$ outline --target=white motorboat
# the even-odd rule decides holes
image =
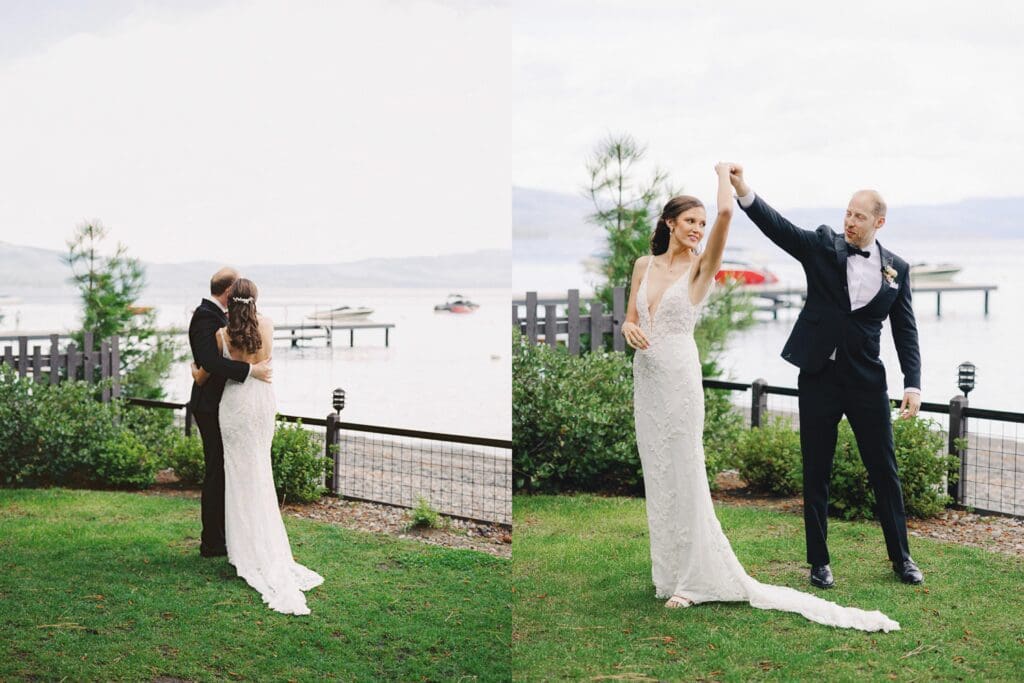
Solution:
[[[920,281],[924,280],[929,281],[951,281],[962,269],[960,266],[948,263],[937,264],[927,263],[917,263],[910,266],[910,275],[913,280]]]
[[[342,306],[326,311],[315,312],[307,316],[308,319],[320,322],[336,322],[349,321],[355,319],[365,318],[373,313],[373,309],[365,307]]]

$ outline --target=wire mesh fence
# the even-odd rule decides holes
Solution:
[[[1024,424],[976,417],[968,417],[966,458],[961,469],[961,504],[977,509],[1020,516],[1024,515]]]
[[[343,424],[338,433],[338,452],[336,492],[346,497],[385,503],[405,507],[414,507],[421,497],[434,509],[445,514],[511,525],[511,443],[506,446],[461,443],[444,440],[443,435],[429,438],[422,436],[398,436],[346,429]]]

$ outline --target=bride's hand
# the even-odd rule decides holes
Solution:
[[[191,373],[194,381],[198,382],[200,378],[200,370],[198,365],[194,361],[191,365]]]
[[[646,350],[649,346],[649,341],[639,326],[631,322],[627,322],[622,325],[621,331],[627,343],[633,348],[639,350]]]

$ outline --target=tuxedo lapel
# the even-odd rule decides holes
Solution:
[[[844,238],[839,234],[834,237],[834,246],[836,254],[836,260],[839,271],[840,284],[847,311],[851,309],[849,286],[847,274],[847,261],[848,257],[847,244]]]
[[[876,241],[879,248],[879,253],[883,271],[879,289],[876,293],[864,308],[868,308],[870,306],[890,288],[888,281],[884,275],[884,269],[887,265],[891,265],[893,261],[893,257],[880,243]]]

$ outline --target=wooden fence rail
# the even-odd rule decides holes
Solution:
[[[86,331],[82,350],[72,342],[67,345],[62,353],[59,346],[61,335],[51,334],[49,348],[45,351],[42,345],[35,345],[29,350],[29,336],[22,336],[17,339],[17,352],[12,345],[6,345],[0,360],[0,366],[6,365],[14,369],[20,378],[31,376],[34,382],[55,385],[63,381],[80,380],[95,383],[110,379],[112,383],[103,387],[101,394],[104,403],[121,395],[119,338],[115,336],[101,342],[99,350],[93,350],[94,334]]]
[[[591,351],[604,348],[604,334],[612,334],[612,348],[616,351],[625,351],[625,341],[620,332],[625,317],[626,301],[624,287],[616,287],[613,291],[613,304],[611,313],[606,313],[602,301],[592,300],[589,304],[589,313],[581,313],[581,303],[578,289],[570,289],[566,298],[538,298],[537,292],[526,292],[526,298],[512,301],[513,324],[533,343],[543,342],[553,347],[557,345],[559,334],[566,334],[565,346],[572,355],[580,354],[583,335],[589,335]],[[543,306],[543,317],[538,315],[538,308]],[[564,308],[564,315],[560,315],[558,310],[560,306]]]

